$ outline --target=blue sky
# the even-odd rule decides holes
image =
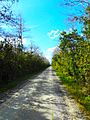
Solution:
[[[26,36],[30,36],[30,38],[25,38],[23,42],[24,42],[25,46],[29,47],[28,46],[30,45],[30,41],[34,41],[34,42],[40,49],[46,57],[50,60],[51,60],[52,53],[54,49],[55,49],[59,42],[59,35],[60,31],[64,30],[68,30],[69,28],[66,23],[67,22],[66,20],[67,16],[66,15],[68,11],[67,9],[66,9],[62,6],[60,4],[62,0],[20,0],[20,1],[15,7],[15,12],[20,13],[22,16],[25,22],[25,25],[26,29],[31,30],[26,33]]]

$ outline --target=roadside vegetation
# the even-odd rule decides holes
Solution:
[[[20,81],[22,81],[26,76],[30,76],[31,75],[39,72],[43,70],[49,66],[49,63],[47,59],[43,57],[38,47],[33,44],[30,44],[29,50],[25,50],[23,42],[23,33],[24,29],[22,21],[22,19],[21,15],[17,17],[17,15],[13,14],[12,8],[15,1],[0,1],[0,92],[1,92],[16,86],[19,82]],[[7,26],[5,28],[9,27],[8,28],[8,29],[3,29],[3,26]],[[10,28],[11,28],[13,29],[10,30]]]
[[[20,52],[18,48],[15,49],[12,45],[8,43],[8,44],[4,42],[1,42],[0,45],[0,89],[4,90],[2,89],[4,85],[5,86],[11,85],[12,86],[15,82],[16,84],[16,80],[19,78],[22,78],[28,75],[32,74],[37,73],[43,70],[49,66],[49,62],[45,59],[47,58],[42,57],[39,53],[33,53],[35,52],[31,53],[30,51],[27,52],[21,51]]]
[[[83,27],[82,27],[80,32],[79,33],[77,29],[71,29],[73,30],[69,32],[63,31],[60,34],[60,39],[59,50],[55,53],[54,54],[52,60],[52,65],[54,69],[57,73],[57,74],[65,85],[66,87],[77,101],[82,109],[83,110],[88,114],[88,115],[90,119],[90,7],[89,5],[86,9],[85,15],[80,17],[81,18],[75,17],[75,19],[81,23],[78,24],[83,24]]]

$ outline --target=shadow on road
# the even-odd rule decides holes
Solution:
[[[56,79],[56,75],[54,71],[50,68],[49,68],[42,73],[33,79],[29,79],[31,80],[24,84],[16,90],[11,92],[12,93],[7,94],[6,101],[3,105],[2,103],[0,110],[1,108],[0,115],[0,120],[7,120],[5,119],[14,120],[52,120],[54,115],[54,119],[57,120],[63,119],[62,120],[66,119],[67,120],[71,120],[69,111],[66,101],[65,103],[66,96],[68,99],[68,95],[64,88],[63,90],[62,84],[60,87],[60,83]],[[7,99],[8,97],[8,101]],[[81,117],[80,115],[79,117]],[[72,118],[73,120],[73,117]]]

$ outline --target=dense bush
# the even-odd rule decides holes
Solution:
[[[83,31],[81,31],[81,33],[83,36],[80,35],[77,30],[73,30],[73,31],[68,33],[64,31],[61,33],[60,38],[60,44],[59,46],[60,50],[58,54],[54,54],[52,61],[52,65],[54,69],[55,69],[57,73],[60,77],[62,81],[66,84],[67,87],[70,91],[76,98],[80,103],[84,105],[87,110],[90,110],[90,23],[88,15],[86,15],[86,18],[85,16],[83,20],[82,18],[83,26]],[[89,8],[88,10],[90,10]]]
[[[44,69],[49,66],[49,62],[38,53],[24,52],[23,50],[21,51],[20,52],[18,48],[15,48],[11,45],[13,44],[8,43],[8,44],[4,42],[0,42],[0,83],[4,83],[4,84],[16,79],[17,77],[21,77],[22,75],[22,77],[26,74],[35,73],[40,71]]]

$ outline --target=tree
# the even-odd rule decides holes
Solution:
[[[12,9],[11,10],[13,3],[16,1],[14,0],[8,0],[10,1],[6,0],[7,1],[1,0],[0,3],[0,22],[6,24],[12,24],[10,25],[17,23],[15,22],[16,18],[14,16]]]
[[[83,26],[80,32],[78,32],[78,30],[73,29],[72,32],[66,33],[68,32],[64,31],[60,34],[60,46],[59,44],[60,49],[59,53],[54,55],[52,59],[52,65],[54,69],[55,69],[57,73],[60,77],[62,81],[66,84],[67,88],[69,89],[71,93],[73,93],[79,102],[89,111],[90,111],[90,107],[88,107],[90,103],[90,19],[89,15],[90,11],[90,7],[88,6],[86,9],[86,11],[85,16],[81,16],[80,18],[77,17],[76,23],[77,21],[78,20],[83,23]],[[83,31],[82,29],[83,28]]]

